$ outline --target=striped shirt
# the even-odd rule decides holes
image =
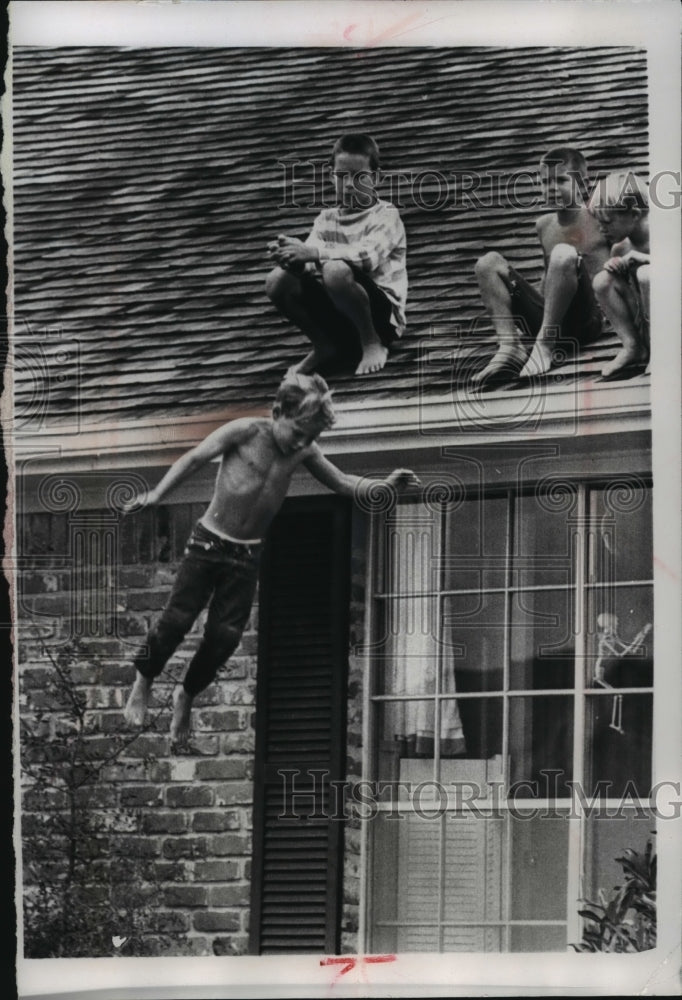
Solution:
[[[405,230],[397,209],[389,202],[378,200],[372,207],[355,212],[341,214],[338,208],[325,209],[316,218],[306,244],[318,250],[321,263],[328,260],[344,260],[362,269],[387,296],[392,306],[392,324],[400,337],[406,326],[405,311],[407,294],[406,241]]]

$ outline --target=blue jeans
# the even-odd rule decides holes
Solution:
[[[237,647],[250,613],[257,585],[260,545],[235,543],[224,539],[197,523],[188,541],[168,602],[158,621],[148,634],[146,648],[142,647],[135,660],[135,667],[140,674],[151,679],[157,677],[208,602],[208,612],[202,640],[188,668],[183,684],[186,693],[193,697],[207,687],[214,679],[218,671]]]

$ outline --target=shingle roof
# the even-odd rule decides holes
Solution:
[[[303,336],[275,314],[264,294],[267,241],[279,232],[306,235],[316,213],[308,188],[301,188],[299,208],[283,193],[284,161],[323,160],[341,132],[372,132],[380,144],[384,169],[409,174],[435,170],[424,182],[423,197],[444,203],[432,211],[415,204],[407,186],[400,201],[408,239],[408,330],[383,372],[371,378],[332,377],[336,401],[413,396],[421,344],[443,348],[443,362],[430,361],[428,391],[443,392],[452,386],[451,346],[464,350],[471,323],[486,332],[472,268],[481,251],[498,249],[512,257],[532,280],[539,275],[539,253],[533,228],[538,194],[530,178],[518,180],[518,205],[477,203],[519,171],[535,172],[539,156],[552,145],[571,144],[583,149],[593,174],[624,167],[647,170],[646,55],[629,48],[214,49],[20,48],[14,50],[14,250],[16,331],[40,342],[48,372],[62,340],[79,344],[79,370],[50,380],[47,419],[71,421],[78,405],[81,421],[188,413],[268,401],[286,368],[307,349]],[[28,406],[36,391],[36,369],[17,356],[17,406]],[[590,364],[613,353],[613,339],[590,353]],[[475,172],[483,178],[476,193],[470,178]]]

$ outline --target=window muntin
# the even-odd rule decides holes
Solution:
[[[581,936],[576,905],[590,860],[588,838],[578,832],[583,821],[580,797],[576,829],[574,783],[586,794],[624,795],[633,782],[643,797],[651,786],[652,570],[650,490],[639,481],[614,483],[546,484],[540,489],[469,496],[453,511],[401,504],[375,533],[380,571],[374,604],[377,633],[371,698],[376,747],[369,775],[383,781],[470,783],[489,796],[492,782],[504,782],[503,816],[494,821],[469,816],[487,850],[485,863],[472,861],[469,876],[488,892],[486,879],[496,870],[493,895],[501,899],[498,915],[467,919],[467,933],[446,919],[455,889],[445,866],[424,868],[422,887],[440,916],[422,924],[418,912],[403,913],[408,903],[394,897],[392,914],[372,905],[372,946],[406,950],[559,950]],[[461,822],[450,797],[443,817],[429,821],[411,813],[407,796],[406,828],[440,859],[450,855],[455,870],[459,863],[449,847],[449,824]],[[371,856],[394,868],[392,879],[401,878],[405,834],[389,833],[380,811]],[[537,806],[547,803],[567,817],[536,820],[535,832],[512,818],[518,794]],[[561,915],[544,916],[542,891],[524,903],[523,886],[531,884],[539,857],[547,868],[537,884],[547,886],[560,879],[550,894]],[[375,868],[371,886],[381,896],[381,868]],[[525,856],[534,857],[533,872],[520,877]],[[521,846],[533,836],[539,850]],[[497,870],[487,854],[501,859]]]

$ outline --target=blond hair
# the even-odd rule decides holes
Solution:
[[[322,430],[331,427],[336,420],[331,399],[331,393],[325,380],[316,373],[310,375],[304,374],[288,374],[281,382],[275,398],[273,409],[277,415],[298,419],[317,426]]]

